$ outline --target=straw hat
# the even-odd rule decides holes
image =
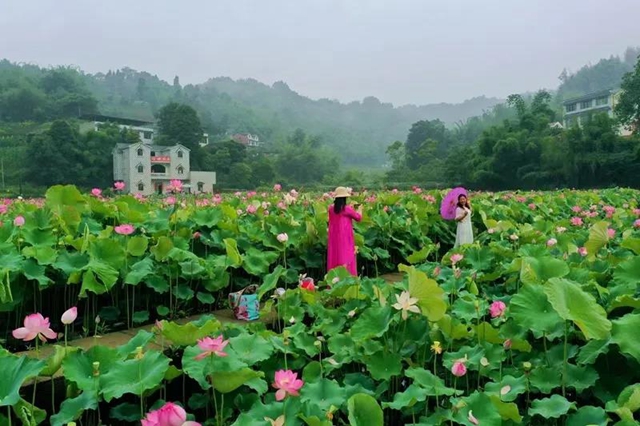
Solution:
[[[351,195],[350,191],[345,187],[337,187],[334,192],[334,198],[343,198],[350,197]]]

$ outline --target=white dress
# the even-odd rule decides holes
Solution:
[[[461,220],[457,222],[457,226],[456,239],[454,247],[456,247],[467,244],[473,244],[473,234],[471,220],[472,211],[466,207],[464,208],[456,207],[456,219],[460,218],[464,214],[465,210],[468,214]]]

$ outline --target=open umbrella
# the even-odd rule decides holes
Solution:
[[[462,187],[456,187],[447,193],[447,194],[442,200],[440,211],[442,217],[446,220],[454,220],[459,196],[463,195],[467,196],[467,190]]]

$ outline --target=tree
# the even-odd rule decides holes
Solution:
[[[406,140],[405,146],[407,165],[410,169],[415,170],[424,164],[424,158],[419,155],[420,151],[424,149],[424,143],[428,140],[435,141],[436,148],[432,155],[445,158],[448,147],[452,139],[449,132],[442,121],[438,120],[421,120],[412,125]]]
[[[59,120],[53,122],[49,130],[44,134],[39,135],[32,139],[27,149],[26,180],[36,185],[48,186],[67,183],[76,183],[81,180],[83,168],[85,161],[80,149],[77,130],[65,121]]]
[[[192,170],[198,170],[202,168],[202,160],[203,156],[199,143],[202,141],[203,135],[201,124],[196,111],[191,107],[187,105],[175,103],[170,103],[166,105],[157,113],[159,135],[158,133],[157,143],[163,145],[174,145],[179,143],[190,149],[191,166]]]
[[[634,71],[624,75],[621,86],[622,92],[620,95],[618,103],[615,108],[616,115],[621,124],[625,126],[631,126],[637,134],[640,130],[640,57],[636,63]]]

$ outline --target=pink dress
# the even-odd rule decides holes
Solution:
[[[353,276],[357,276],[357,269],[355,248],[354,235],[352,220],[359,222],[362,218],[360,214],[354,210],[351,206],[346,206],[342,212],[338,214],[335,213],[333,204],[329,208],[328,249],[327,269],[331,270],[337,267],[344,266]]]

